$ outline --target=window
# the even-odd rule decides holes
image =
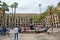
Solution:
[[[20,26],[20,24],[17,25]]]
[[[16,18],[16,22],[17,24],[17,20]]]
[[[21,25],[22,27],[22,24]]]
[[[0,25],[1,27],[1,22]]]
[[[18,21],[20,24],[20,17]]]
[[[53,27],[53,22],[52,25]]]
[[[55,23],[58,24],[58,22]]]
[[[25,26],[25,22],[23,25]]]
[[[29,21],[32,25],[32,19],[30,17]]]
[[[10,22],[12,22],[12,18],[11,17]]]
[[[1,16],[0,16],[1,19],[3,17]]]
[[[8,24],[7,25],[8,27]]]
[[[21,22],[23,19],[24,18],[21,18]]]
[[[25,17],[24,20],[25,22]]]
[[[8,19],[7,22],[8,23],[9,23]]]
[[[0,19],[0,24],[2,22]]]
[[[17,28],[17,23],[16,26]]]

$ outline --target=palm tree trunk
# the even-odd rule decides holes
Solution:
[[[15,7],[14,13],[16,14],[16,9]]]
[[[13,7],[12,9],[12,15],[13,13]]]
[[[15,21],[16,16],[15,18],[16,11],[16,7],[14,10],[14,26],[15,28],[15,23],[16,19]]]
[[[5,17],[4,19],[5,15],[5,7],[4,5],[3,16],[3,27],[5,27]]]
[[[13,6],[12,9],[12,17],[14,17],[13,14]],[[11,28],[13,28],[12,25]],[[13,21],[12,24],[13,26]]]
[[[52,31],[52,35],[53,33],[53,29],[52,18],[52,13],[50,13],[51,17],[51,21]]]

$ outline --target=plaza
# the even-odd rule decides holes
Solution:
[[[47,34],[42,33],[40,34],[19,34],[18,40],[59,40],[60,36],[58,38],[57,36],[55,37],[51,35],[47,35]],[[5,36],[1,37],[0,36],[0,40],[14,40],[14,35],[13,37],[11,33],[11,37],[5,37],[7,36],[3,37]]]
[[[43,33],[39,34],[19,34],[18,40],[56,40],[58,39],[52,36],[53,35],[48,35]],[[11,35],[13,34],[9,35],[12,37],[8,37],[4,36],[6,37],[2,36],[4,37],[0,37],[0,40],[14,40],[14,36]]]
[[[19,33],[18,38],[18,40],[59,40],[60,38],[60,33],[58,34],[53,35],[51,34],[48,35],[47,33],[37,33],[39,34],[34,33],[30,34],[32,33],[27,34],[23,33]],[[0,40],[14,40],[14,31],[12,30],[11,29],[10,36],[1,36],[0,34]]]
[[[11,0],[7,1],[9,0],[4,1],[6,0],[0,0],[0,40],[14,40],[16,37],[15,38],[16,34],[14,37],[14,33],[17,34],[17,39],[20,40],[60,40],[60,0],[52,0],[54,1],[50,0],[49,1],[47,0],[48,1],[44,0],[45,1],[39,0],[31,0],[33,1],[29,0],[20,0],[22,1],[18,0],[12,0],[14,1]],[[16,26],[16,30],[15,28]],[[16,31],[17,29],[17,33]]]

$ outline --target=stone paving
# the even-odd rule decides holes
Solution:
[[[46,33],[42,33],[38,34],[19,34],[18,40],[60,40],[60,36],[57,36],[49,35]],[[0,40],[14,40],[14,34],[12,30],[10,34],[12,35],[8,36],[0,36]]]
[[[17,40],[55,40],[53,36],[52,35],[48,35],[43,33],[39,34],[19,34],[19,39]],[[0,37],[0,40],[14,40],[14,36],[12,35],[9,36],[11,37],[5,36]]]

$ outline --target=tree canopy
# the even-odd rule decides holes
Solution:
[[[9,11],[9,7],[8,9],[9,6],[4,2],[1,2],[0,0],[0,10],[5,11]]]

